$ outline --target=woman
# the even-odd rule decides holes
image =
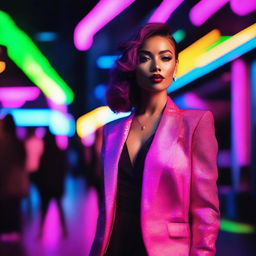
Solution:
[[[95,240],[90,255],[114,255],[187,256],[215,256],[215,243],[217,238],[219,226],[219,205],[216,182],[217,178],[216,156],[217,152],[217,144],[214,132],[214,122],[211,112],[198,110],[183,110],[178,108],[167,94],[167,90],[175,76],[177,66],[178,56],[175,42],[167,25],[160,23],[149,23],[142,28],[134,39],[121,46],[122,55],[113,71],[110,85],[107,96],[108,103],[111,109],[116,112],[133,110],[130,116],[109,123],[104,127],[103,162],[104,198],[100,212]]]

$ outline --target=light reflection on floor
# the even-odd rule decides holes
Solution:
[[[0,242],[0,255],[3,256],[88,256],[91,244],[95,233],[97,216],[98,216],[97,197],[96,193],[94,189],[86,189],[85,183],[82,179],[69,177],[66,182],[66,192],[63,200],[63,204],[69,235],[66,239],[62,238],[58,213],[56,204],[53,200],[50,205],[45,224],[44,231],[44,235],[42,240],[37,239],[39,223],[39,212],[40,200],[36,190],[33,186],[30,198],[24,201],[22,206],[23,218],[23,232],[21,242]],[[255,234],[245,234],[245,235],[230,233],[221,231],[217,243],[217,252],[216,256],[254,256],[256,249],[256,239]]]
[[[56,202],[51,200],[50,206],[48,210],[44,227],[44,234],[41,240],[37,239],[39,224],[39,202],[38,195],[34,187],[32,188],[31,199],[32,204],[29,209],[29,202],[24,202],[23,209],[24,213],[23,224],[23,242],[25,246],[27,256],[74,256],[84,256],[88,255],[95,231],[96,225],[96,220],[98,215],[97,198],[96,191],[93,189],[86,190],[84,181],[80,179],[68,177],[66,184],[66,192],[63,201],[63,206],[69,233],[67,238],[63,238],[61,233],[60,222]]]

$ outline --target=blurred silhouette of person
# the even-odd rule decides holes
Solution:
[[[27,155],[26,160],[26,171],[30,174],[30,179],[33,183],[34,177],[35,175],[38,170],[41,157],[43,153],[44,144],[42,138],[38,138],[40,137],[36,135],[36,127],[28,127],[27,130],[27,134],[26,138],[24,142],[25,143],[26,155]]]
[[[29,177],[30,185],[33,184],[35,187],[37,182],[36,183],[37,174],[41,157],[43,152],[44,146],[43,140],[42,137],[38,136],[36,132],[37,127],[27,127],[27,132],[26,137],[24,141],[24,143],[26,151],[26,160],[25,169]],[[28,213],[31,213],[32,208],[31,189],[29,195],[27,202],[28,202],[27,207]]]
[[[91,145],[84,145],[84,149],[85,169],[85,174],[87,182],[88,187],[94,187],[96,190],[98,195],[99,201],[100,201],[102,197],[101,184],[100,186],[101,178],[101,174],[100,170],[101,166],[101,157],[102,137],[102,128],[98,128],[94,133],[93,142]]]
[[[67,237],[67,228],[64,213],[62,206],[61,201],[64,191],[64,182],[67,170],[67,160],[66,151],[59,148],[56,143],[55,136],[51,134],[48,129],[44,138],[44,150],[40,162],[39,169],[37,175],[36,182],[41,199],[41,216],[40,227],[39,231],[38,238],[42,238],[43,234],[43,227],[47,211],[51,200],[54,199],[56,200],[57,206],[59,213],[62,229],[63,237]]]
[[[23,143],[17,137],[15,124],[12,116],[9,113],[0,123],[0,210],[0,226],[1,240],[19,240],[21,229],[21,215],[20,202],[23,197],[28,195],[28,177],[25,171],[25,166],[26,152]]]

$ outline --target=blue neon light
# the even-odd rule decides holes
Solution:
[[[46,109],[9,109],[5,108],[0,111],[5,114],[10,113],[14,118],[15,124],[18,126],[48,126],[51,132],[56,135],[62,135],[73,136],[75,132],[75,123],[74,119],[71,115],[62,113],[58,111],[54,110]]]
[[[100,84],[96,86],[94,90],[94,94],[97,99],[104,99],[106,91],[106,85],[102,84]]]
[[[183,87],[189,83],[205,75],[222,66],[227,63],[244,54],[250,51],[256,47],[256,38],[254,38],[240,46],[216,60],[202,67],[196,68],[179,78],[174,82],[172,84],[168,89],[168,93],[170,93],[179,89]]]
[[[100,56],[96,61],[97,66],[102,69],[108,69],[112,68],[115,62],[120,56],[118,55],[110,55],[106,56]]]

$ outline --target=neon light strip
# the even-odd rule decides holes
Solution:
[[[230,36],[220,36],[220,39],[215,43],[209,47],[206,51],[206,52],[212,49],[218,45],[222,43],[228,39],[232,37]]]
[[[206,66],[195,68],[181,77],[179,78],[174,82],[172,84],[168,89],[168,93],[170,93],[179,89],[189,83],[205,75],[222,66],[227,63],[244,54],[250,51],[256,47],[256,38],[247,42],[235,49],[216,60],[206,65]]]
[[[94,35],[102,28],[113,19],[134,2],[136,0],[100,0],[97,4],[78,24],[75,29],[74,34],[74,41],[75,45],[78,50],[88,50],[92,46],[93,40]]]
[[[74,97],[72,90],[68,86],[53,68],[45,57],[36,46],[28,36],[16,26],[13,20],[4,12],[0,10],[0,44],[6,46],[8,50],[8,55],[13,61],[27,76],[33,83],[41,89],[46,96],[50,98],[54,101],[59,104],[68,104],[72,102]]]
[[[34,100],[39,96],[40,92],[39,88],[35,87],[27,87],[22,86],[18,87],[0,87],[0,101],[9,101],[22,100],[29,101]]]
[[[248,67],[245,62],[241,59],[235,59],[231,64],[231,97],[232,101],[231,103],[232,111],[232,147],[234,147],[235,161],[238,166],[249,166],[251,161],[251,108],[250,95],[251,95],[249,79],[248,76],[249,72]],[[238,181],[240,178],[238,176]],[[236,103],[239,102],[239,104]]]
[[[192,44],[181,52],[180,51],[179,58],[179,63],[181,63],[178,67],[177,76],[179,77],[184,74],[191,70],[191,69],[195,67],[197,58],[205,52],[210,46],[219,41],[220,37],[220,31],[216,29],[210,32]]]
[[[19,108],[27,102],[25,101],[32,101],[36,99],[40,94],[40,89],[36,87],[24,87],[20,86],[22,87],[0,87],[0,101],[2,102],[2,106],[5,108]]]
[[[198,3],[191,9],[189,14],[191,22],[196,26],[200,26],[213,15],[219,10],[227,3],[230,1],[228,0],[217,0],[219,1],[213,0],[202,0]]]
[[[242,0],[244,1],[238,0],[230,0],[230,6],[233,12],[235,12],[237,14],[242,16],[247,15],[252,12],[256,10],[256,1],[254,0]]]
[[[184,0],[163,0],[159,6],[150,18],[148,22],[164,22],[164,23],[169,19],[171,15],[176,9]]]
[[[236,34],[221,44],[218,45],[211,50],[202,55],[198,58],[197,63],[198,66],[202,66],[206,65],[222,56],[243,44],[256,37],[256,24],[254,24]]]
[[[0,111],[5,114],[9,113],[13,115],[15,122],[17,126],[49,126],[50,130],[53,134],[60,135],[64,135],[73,136],[75,132],[75,123],[73,117],[69,114],[65,114],[55,110],[45,109],[9,109],[5,108]]]
[[[247,234],[251,234],[255,232],[256,231],[254,227],[251,225],[243,223],[235,222],[225,219],[221,219],[220,228],[223,231],[234,233]]]
[[[129,112],[116,114],[111,111],[108,106],[104,106],[95,109],[92,111],[78,118],[76,124],[77,130],[77,134],[82,138],[91,134],[97,129],[107,123],[116,119],[127,116],[131,113]]]

